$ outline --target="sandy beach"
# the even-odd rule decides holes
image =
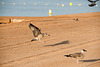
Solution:
[[[0,67],[100,67],[100,12],[94,12],[92,13],[84,13],[68,15],[53,16],[47,17],[12,17],[0,16],[0,55]],[[33,34],[29,27],[28,28],[29,23],[31,23],[40,28],[42,32],[50,34],[50,37],[45,37],[40,41],[44,41],[46,43],[42,43],[38,41],[34,41],[30,42],[34,37],[33,38]],[[76,62],[76,59],[65,57],[64,55],[70,54],[71,53],[80,52],[81,49],[87,49],[87,53],[86,51],[85,56],[78,65]],[[9,19],[24,19],[24,21],[22,22],[13,23],[9,23]],[[76,18],[80,19],[78,21],[72,20]]]

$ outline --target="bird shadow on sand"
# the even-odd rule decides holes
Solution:
[[[80,60],[83,62],[93,62],[100,61],[100,59],[92,59],[88,60]]]
[[[68,39],[67,41],[63,41],[52,45],[44,45],[47,46],[55,46],[65,44],[69,44],[69,43]]]

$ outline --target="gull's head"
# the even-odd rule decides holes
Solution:
[[[44,33],[42,34],[45,36],[50,36],[50,34]]]
[[[86,49],[82,49],[81,52],[83,53],[88,51]]]

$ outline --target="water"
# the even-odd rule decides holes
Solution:
[[[97,5],[99,6],[90,7],[87,5],[91,3],[86,0],[0,0],[0,16],[31,16],[35,17],[44,16],[49,16],[49,12],[50,8],[52,11],[52,15],[57,15],[72,14],[83,13],[96,12],[100,12],[100,1],[97,2]],[[71,7],[69,4],[71,1],[73,4]],[[80,6],[78,6],[78,4],[83,4]],[[62,7],[62,4],[64,4],[64,7]],[[47,3],[49,5],[44,5]],[[34,5],[35,2],[37,5]],[[58,7],[57,4],[60,4]],[[12,4],[15,3],[15,5]],[[24,4],[25,2],[25,6]]]

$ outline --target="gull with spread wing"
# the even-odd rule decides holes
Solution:
[[[41,30],[37,27],[34,25],[30,23],[29,26],[29,27],[32,31],[33,33],[34,39],[30,40],[32,41],[39,40],[41,43],[41,39],[45,36],[51,36],[49,34],[45,33],[41,33]]]

